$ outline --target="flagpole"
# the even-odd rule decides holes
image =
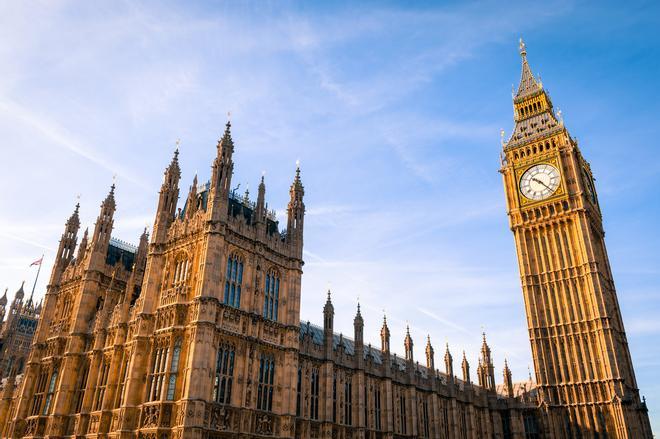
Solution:
[[[39,264],[38,269],[33,286],[32,293],[31,291],[30,301],[32,301],[33,296],[36,286],[37,281],[39,276],[40,271],[43,261],[44,254],[42,254],[42,257]]]

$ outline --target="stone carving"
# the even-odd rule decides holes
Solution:
[[[272,428],[272,420],[269,415],[263,414],[265,415],[261,415],[257,418],[256,433],[258,434],[271,435],[273,431]]]
[[[160,413],[159,407],[155,405],[150,406],[143,407],[142,422],[142,427],[148,428],[151,427],[156,427],[158,423],[159,411]]]

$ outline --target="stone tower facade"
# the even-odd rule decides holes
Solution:
[[[427,337],[425,367],[413,358],[413,339],[408,331],[401,344],[405,355],[399,357],[390,347],[390,329],[383,321],[380,349],[364,343],[364,320],[358,306],[351,338],[334,332],[334,308],[329,294],[323,310],[323,327],[300,321],[300,308],[305,205],[300,169],[296,170],[289,192],[286,229],[281,229],[274,213],[267,208],[264,177],[259,184],[256,203],[232,190],[234,144],[229,123],[215,150],[210,181],[200,184],[195,176],[185,196],[180,197],[180,173],[178,151],[167,166],[159,193],[151,239],[143,232],[136,247],[111,237],[116,206],[114,185],[103,202],[91,237],[86,231],[77,245],[79,227],[78,206],[66,223],[43,305],[42,314],[24,373],[4,380],[0,402],[1,437],[178,439],[263,438],[461,438],[532,439],[541,437],[533,382],[513,389],[510,376],[504,393],[495,387],[493,356],[484,336],[477,384],[470,381],[468,360],[463,355],[461,379],[456,374],[449,346],[444,355],[444,371],[435,369],[434,349]]]
[[[25,302],[24,297],[24,283],[15,294],[11,304],[6,313],[7,299],[7,290],[0,299],[0,320],[2,324],[0,332],[0,379],[10,375],[23,373],[37,326],[42,307],[41,303],[35,304],[32,295]]]
[[[646,406],[640,399],[604,240],[601,212],[591,169],[576,141],[567,131],[559,112],[555,112],[548,93],[533,75],[527,60],[526,48],[521,39],[522,72],[520,83],[514,98],[515,127],[509,140],[503,143],[502,169],[510,224],[515,240],[539,395],[547,436],[555,438],[594,437],[625,438],[652,438]]]

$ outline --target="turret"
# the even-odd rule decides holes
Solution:
[[[409,326],[407,326],[406,329],[406,335],[404,341],[405,355],[405,359],[409,362],[413,362],[413,343],[409,330]]]
[[[115,184],[113,183],[107,196],[101,204],[101,208],[96,222],[92,239],[92,250],[104,259],[106,255],[113,227],[114,220],[113,218],[116,207],[114,195],[115,188]]]
[[[159,200],[153,230],[152,243],[159,244],[165,242],[169,227],[174,220],[179,194],[180,167],[178,161],[179,152],[177,148],[169,165],[164,172],[164,178],[159,195]]]
[[[381,336],[381,349],[383,353],[389,354],[390,350],[390,332],[388,327],[387,324],[386,316],[384,316],[383,323],[380,334]]]
[[[3,295],[0,299],[0,329],[6,313],[6,307],[8,299],[7,298],[7,294],[8,288],[6,288]]]
[[[263,174],[258,188],[258,193],[256,205],[255,209],[253,214],[254,216],[253,220],[255,224],[260,225],[264,223],[266,218],[265,197],[265,193],[266,189],[265,184],[265,178]]]
[[[504,393],[510,398],[513,398],[514,394],[512,379],[512,375],[510,369],[509,369],[507,360],[505,358],[503,373],[504,382],[503,389]]]
[[[84,232],[83,237],[78,248],[78,251],[76,259],[77,259],[77,264],[80,264],[84,258],[86,254],[88,245],[88,228],[86,228]]]
[[[357,311],[354,320],[354,333],[355,353],[355,357],[360,366],[362,364],[364,356],[363,354],[364,350],[364,340],[363,336],[364,326],[364,321],[361,314],[359,302],[357,306]]]
[[[483,382],[482,386],[490,390],[495,390],[495,386],[494,369],[493,362],[491,356],[491,352],[490,348],[487,343],[486,338],[485,332],[484,331],[481,352],[482,357],[481,358],[482,368],[481,372],[483,376],[481,380]]]
[[[77,239],[77,233],[80,226],[79,211],[79,204],[76,204],[74,211],[65,224],[65,230],[61,237],[50,280],[50,284],[57,284],[63,271],[68,265],[73,257]]]
[[[453,358],[450,352],[449,347],[447,342],[446,346],[446,350],[444,358],[446,371],[449,380],[453,380],[454,378],[453,363]]]
[[[228,207],[228,201],[233,171],[233,160],[234,144],[231,135],[231,124],[228,120],[223,136],[217,144],[217,155],[212,166],[212,174],[210,190],[211,197],[210,202],[210,219],[214,221],[226,220]]]
[[[187,218],[191,218],[197,210],[197,191],[198,181],[197,174],[195,174],[192,184],[190,187],[185,209],[185,214]]]
[[[333,334],[334,306],[331,301],[331,293],[328,288],[327,296],[327,300],[324,306],[323,312],[324,316],[324,340],[326,349],[326,353],[329,358],[332,354]]]
[[[465,351],[463,351],[462,368],[463,377],[463,381],[467,383],[470,383],[470,373],[469,364],[466,357]]]
[[[303,237],[303,231],[305,207],[303,200],[304,194],[304,188],[301,181],[300,174],[300,168],[298,164],[296,171],[296,175],[290,189],[290,200],[288,206],[287,241],[293,250],[295,255],[300,258],[302,257]]]
[[[427,335],[426,354],[426,365],[428,369],[429,369],[435,373],[434,356],[434,350],[431,344],[430,337],[430,335]]]

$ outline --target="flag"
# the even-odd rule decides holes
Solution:
[[[30,264],[30,267],[36,265],[41,265],[41,264],[43,260],[43,255],[40,259],[36,260]]]

